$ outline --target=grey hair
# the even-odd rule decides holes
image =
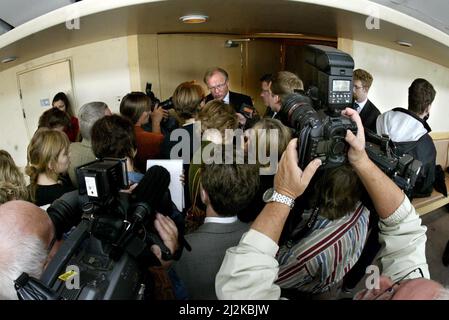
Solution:
[[[91,139],[91,130],[95,122],[99,119],[105,116],[105,112],[108,107],[105,102],[90,102],[85,104],[80,108],[78,112],[78,116],[80,127],[80,132],[83,138],[90,141]]]
[[[214,67],[209,69],[208,69],[205,74],[203,80],[206,85],[207,85],[207,80],[208,82],[209,78],[213,76],[214,74],[219,73],[223,75],[226,81],[228,81],[229,77],[228,73],[223,69],[219,67]]]
[[[24,272],[33,277],[40,278],[42,273],[44,264],[48,256],[48,252],[45,245],[42,240],[35,236],[30,235],[26,235],[18,239],[13,239],[6,234],[0,235],[0,300],[17,300],[18,298],[14,285],[14,281]]]
[[[449,287],[444,287],[440,289],[438,295],[433,299],[436,300],[449,300]]]

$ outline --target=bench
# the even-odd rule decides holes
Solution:
[[[449,164],[449,132],[433,132],[429,135],[431,135],[435,145],[437,153],[436,158],[436,163],[442,166],[445,173],[445,181],[447,189],[449,190],[449,175],[446,170]],[[442,207],[449,203],[449,197],[445,197],[440,193],[434,190],[433,190],[431,195],[429,197],[421,198],[415,198],[412,202],[416,210],[419,215],[423,215]]]

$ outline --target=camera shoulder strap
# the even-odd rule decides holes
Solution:
[[[287,242],[287,246],[292,246],[307,235],[311,230],[315,224],[316,221],[319,214],[319,208],[317,205],[313,210],[309,218],[305,224],[302,228],[298,230],[294,230],[290,236]]]

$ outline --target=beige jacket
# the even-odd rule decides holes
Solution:
[[[277,278],[279,267],[275,255],[279,248],[277,244],[268,237],[258,231],[251,229],[241,237],[239,245],[228,249],[215,281],[216,294],[219,299],[262,299],[267,300],[280,298],[281,291],[278,285],[274,284]],[[426,278],[430,277],[425,255],[426,233],[427,228],[421,225],[421,220],[406,196],[400,207],[390,216],[386,219],[382,219],[379,223],[380,230],[379,239],[382,246],[376,259],[381,268],[381,274],[391,277],[394,282],[411,270],[420,267]],[[415,273],[409,276],[414,277]]]

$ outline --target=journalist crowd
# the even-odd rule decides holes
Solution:
[[[137,259],[150,285],[146,286],[145,298],[187,300],[246,299],[449,299],[449,290],[432,279],[426,257],[426,229],[411,202],[413,198],[430,196],[436,177],[436,151],[427,122],[436,93],[431,83],[424,78],[411,79],[408,91],[408,108],[395,108],[382,114],[368,97],[370,89],[375,83],[369,71],[357,69],[352,73],[352,101],[335,116],[342,125],[347,124],[341,139],[344,159],[334,166],[327,157],[307,158],[308,147],[299,130],[313,115],[313,91],[306,90],[300,75],[287,71],[260,75],[260,95],[264,105],[255,107],[250,96],[232,91],[229,75],[223,68],[214,67],[204,72],[204,85],[194,81],[179,83],[170,100],[161,102],[150,92],[130,92],[121,99],[119,113],[113,114],[105,102],[94,101],[76,107],[64,92],[55,93],[51,108],[40,115],[37,129],[27,147],[26,168],[19,168],[7,149],[0,152],[0,299],[18,299],[19,277],[24,273],[43,282],[49,266],[68,253],[82,221],[89,220],[86,209],[74,204],[70,217],[63,216],[60,211],[69,195],[76,199],[91,199],[88,189],[88,180],[78,168],[103,159],[118,159],[126,170],[127,187],[119,192],[130,207],[148,204],[149,222],[129,243],[141,241],[147,244]],[[412,188],[404,190],[371,159],[365,147],[368,136],[389,136],[397,155],[408,154],[422,164]],[[162,167],[147,168],[147,159],[183,159],[183,175],[175,177]],[[128,238],[106,234],[99,242],[114,263],[117,250],[110,249]],[[173,179],[179,179],[183,189],[184,207],[178,209],[168,188]],[[121,211],[111,202],[105,215],[113,216]],[[79,293],[92,279],[85,279],[81,269]],[[375,279],[359,290],[358,284],[368,275]],[[133,256],[128,245],[120,254]],[[116,220],[129,220],[125,213]],[[242,136],[227,134],[241,130]],[[85,250],[89,245],[77,244]],[[246,161],[255,154],[254,161]]]

